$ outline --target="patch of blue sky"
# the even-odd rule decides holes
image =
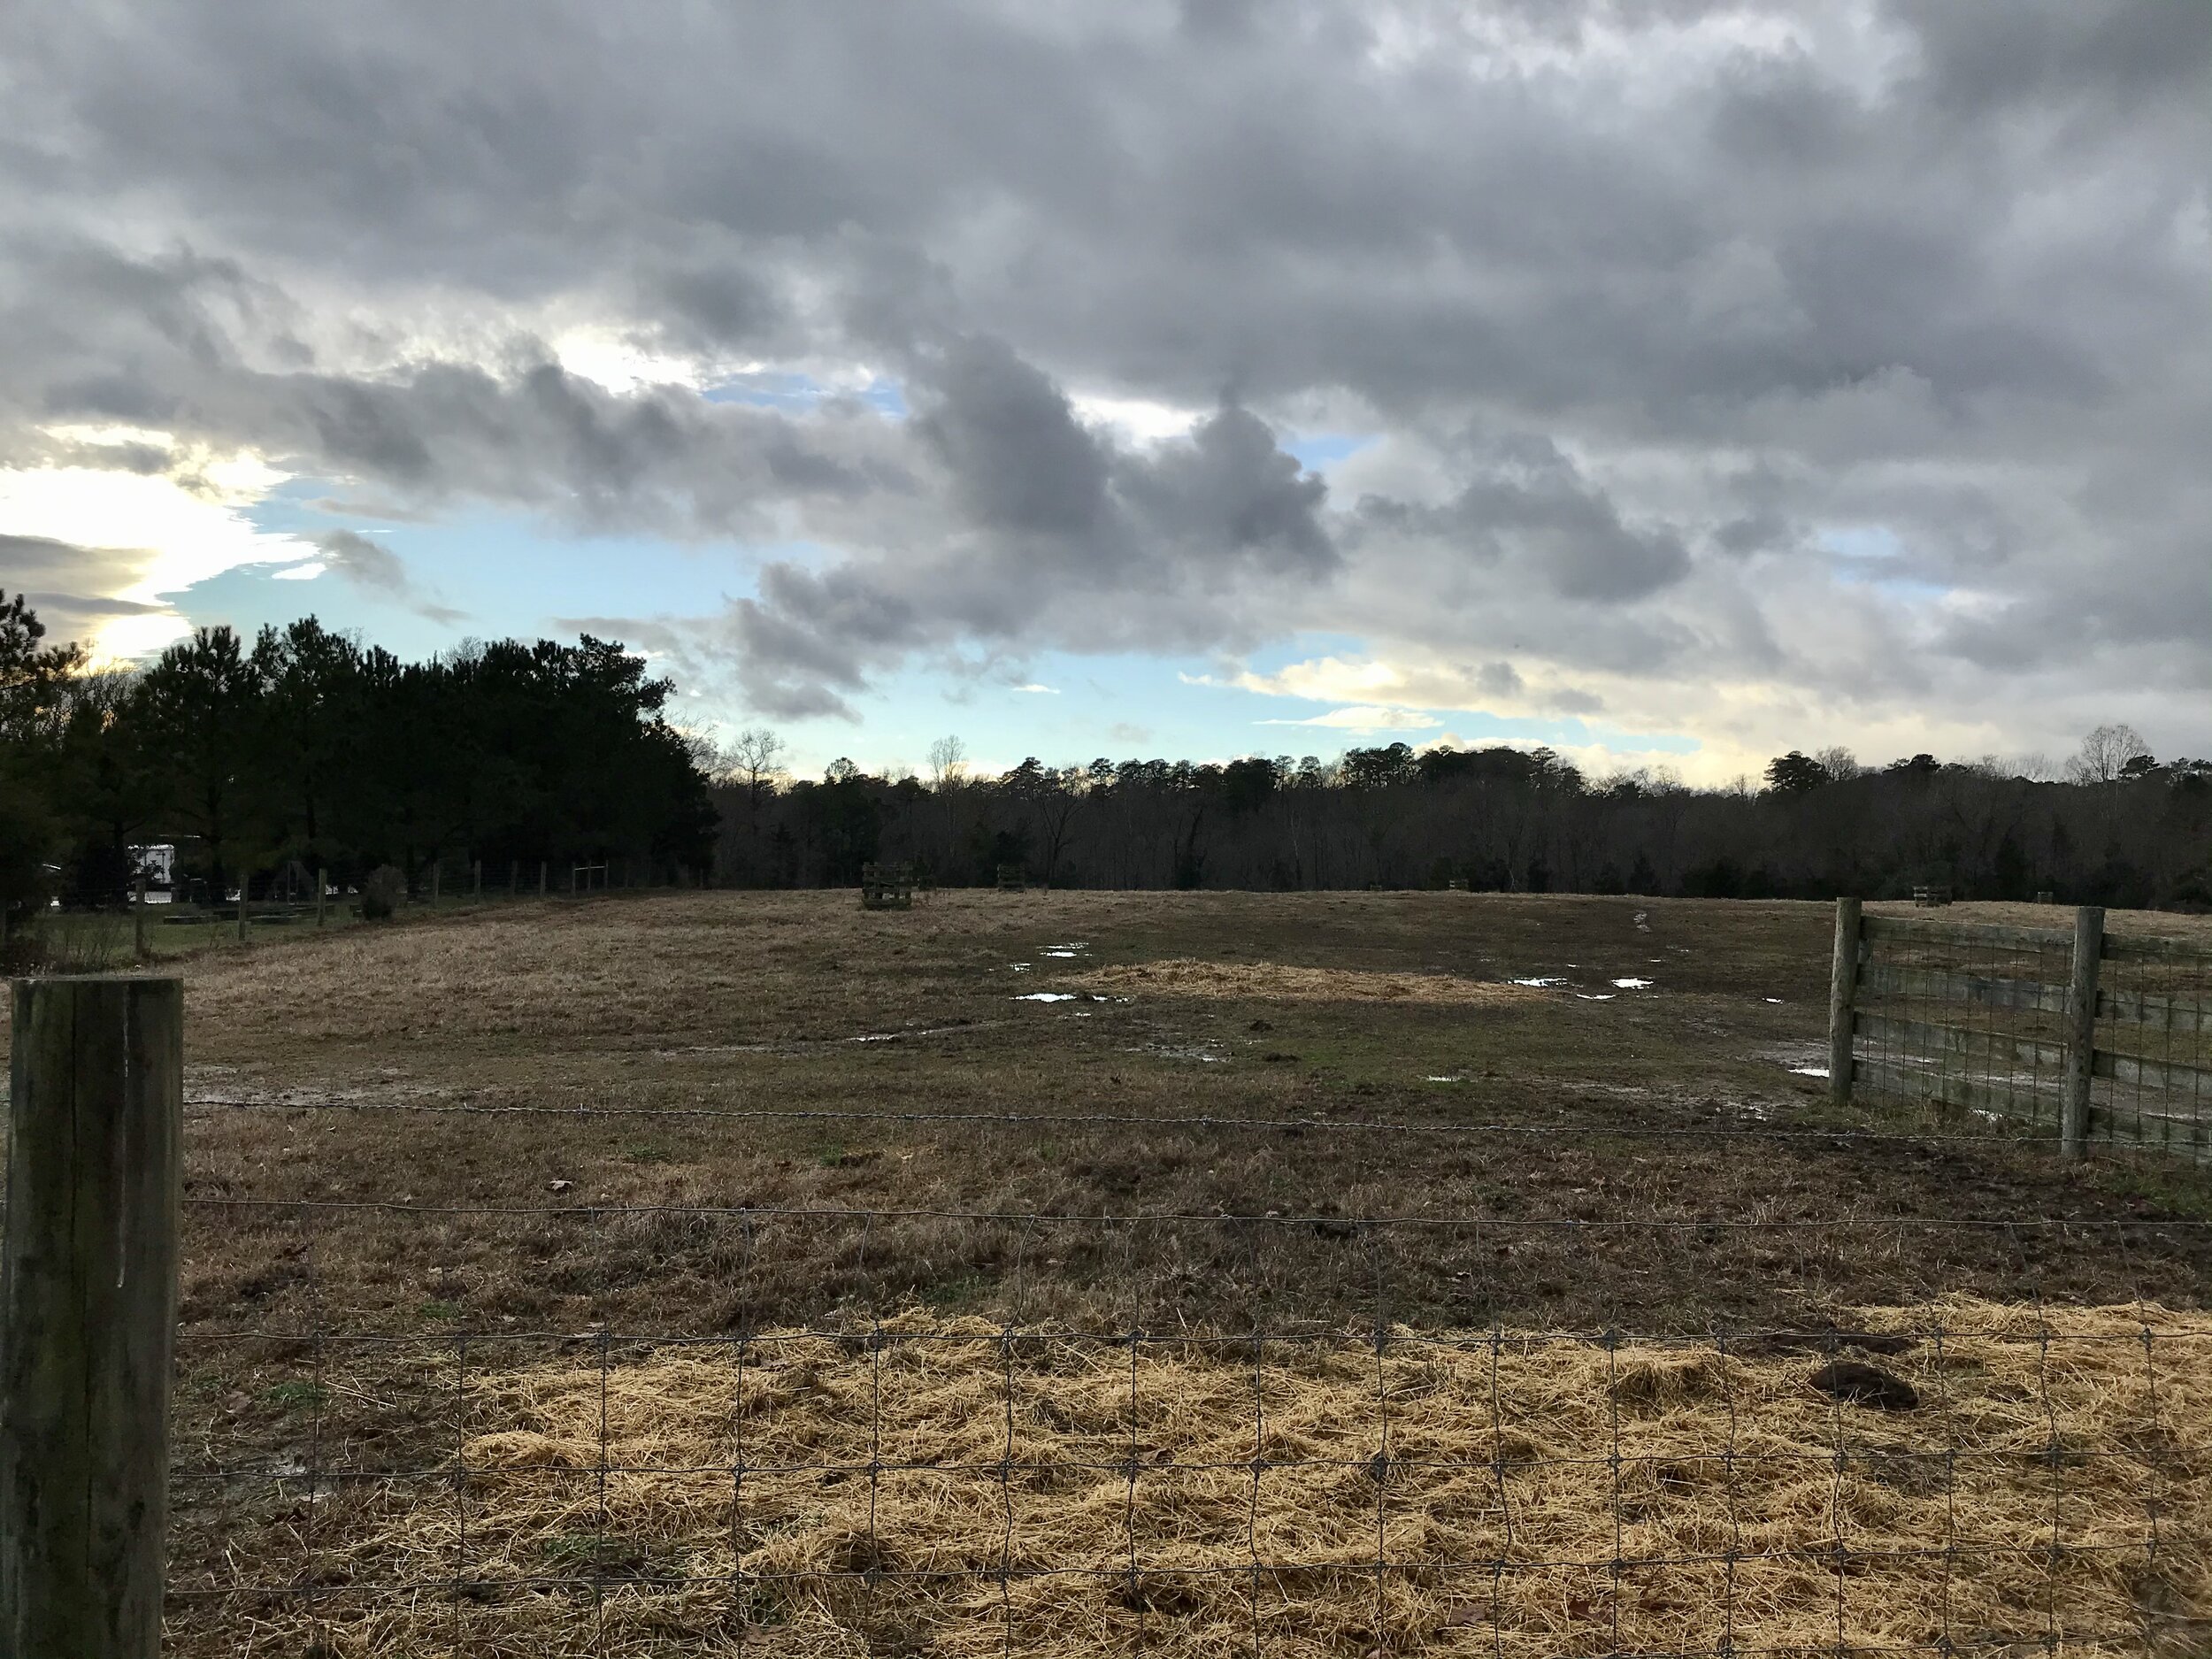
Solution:
[[[311,580],[288,579],[278,565],[247,566],[173,596],[180,611],[195,623],[285,621],[311,612],[407,655],[442,649],[465,636],[569,637],[580,619],[693,618],[714,615],[731,599],[754,595],[757,561],[775,557],[814,562],[821,550],[809,546],[771,545],[741,549],[639,536],[577,534],[527,514],[476,508],[427,521],[397,520],[334,503],[327,483],[295,479],[272,492],[248,514],[261,528],[310,538],[334,529],[349,529],[393,553],[405,568],[408,589],[389,592],[350,580],[334,568]],[[426,609],[459,613],[450,621],[423,614]]]
[[[879,377],[857,391],[829,387],[802,373],[781,371],[764,371],[733,376],[707,388],[702,395],[708,402],[744,403],[801,413],[841,393],[852,396],[892,419],[902,419],[910,412],[900,382]]]
[[[354,633],[405,659],[421,659],[448,649],[465,634],[493,632],[463,624],[456,626],[423,614],[397,597],[326,573],[311,580],[285,580],[279,576],[280,566],[250,565],[234,568],[166,597],[195,627],[227,626],[250,639],[265,626],[280,628],[311,615],[333,631]]]
[[[1816,542],[1831,555],[1832,572],[1839,581],[1869,587],[1908,604],[1924,604],[1945,597],[1954,591],[1952,586],[1904,572],[1910,563],[1909,550],[1896,533],[1885,525],[1831,526],[1818,534]]]
[[[925,773],[931,743],[948,734],[961,738],[975,772],[996,774],[1033,756],[1053,766],[1084,765],[1096,757],[1225,759],[1276,748],[1246,722],[1227,716],[1210,693],[1194,693],[1188,680],[1211,666],[1206,659],[1124,653],[1099,655],[1041,651],[1018,660],[964,670],[918,659],[896,671],[874,676],[865,692],[844,694],[858,723],[833,717],[770,722],[790,742],[794,772],[814,777],[833,758],[846,756],[872,771],[902,764]],[[1333,754],[1343,746],[1340,733],[1316,733],[1328,741],[1299,750]]]
[[[1815,543],[1840,560],[1856,563],[1870,561],[1893,561],[1903,557],[1907,549],[1893,529],[1883,524],[1828,526],[1816,533]]]
[[[334,510],[329,500],[333,488],[326,480],[294,477],[284,481],[243,511],[242,516],[262,531],[276,534],[310,536],[339,527],[364,528],[355,521],[358,515]]]
[[[1379,442],[1379,434],[1308,434],[1278,440],[1281,449],[1297,459],[1303,469],[1325,474],[1330,467],[1347,460]]]

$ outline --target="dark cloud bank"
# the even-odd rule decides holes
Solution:
[[[1693,723],[1716,685],[1761,686],[1793,719],[1884,725],[1926,707],[2031,743],[2113,711],[2174,748],[2212,746],[2212,9],[2166,1],[1707,6],[1686,0],[1452,8],[1333,5],[735,7],[635,27],[585,7],[224,4],[12,15],[0,39],[0,465],[54,461],[66,426],[119,423],[245,449],[405,513],[472,501],[712,546],[810,541],[819,557],[729,567],[723,586],[757,593],[673,634],[773,715],[847,711],[876,674],[915,655],[1145,649],[1235,652],[1304,627],[1356,634],[1486,698],[1544,694],[1633,720],[1640,695]],[[866,367],[903,387],[908,419],[835,395],[799,411],[705,400],[681,384],[611,390],[561,367],[551,342],[581,322],[695,366]],[[1204,411],[1186,438],[1147,444],[1084,419],[1071,392]],[[1294,428],[1381,435],[1328,489],[1281,447]],[[0,542],[0,580],[94,603],[50,549]],[[348,541],[326,549],[358,580],[403,585],[407,575]],[[1895,543],[1853,564],[1848,533],[1878,525]],[[160,464],[111,445],[104,465]]]

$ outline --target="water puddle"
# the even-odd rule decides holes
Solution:
[[[1654,983],[1651,979],[1633,977],[1615,978],[1609,982],[1618,989],[1642,990],[1652,988]]]
[[[1045,1002],[1060,1002],[1078,1000],[1076,994],[1058,992],[1038,992],[1015,995],[1010,1000]]]
[[[1540,976],[1539,977],[1514,979],[1509,982],[1517,986],[1533,988],[1554,988],[1565,985],[1565,979],[1556,976]]]

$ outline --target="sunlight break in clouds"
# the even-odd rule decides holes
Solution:
[[[241,566],[296,560],[313,550],[291,536],[263,532],[245,514],[285,476],[249,451],[218,457],[176,455],[168,472],[143,473],[81,465],[0,469],[0,532],[82,549],[76,573],[95,579],[80,603],[96,611],[102,599],[135,609],[100,618],[85,642],[97,661],[121,661],[143,657],[185,635],[193,625],[166,597]]]

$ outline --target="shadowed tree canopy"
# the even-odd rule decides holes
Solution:
[[[1594,781],[1550,749],[1511,747],[1414,749],[1404,741],[1348,750],[1337,763],[1247,756],[1221,764],[1106,757],[1058,770],[1032,757],[995,780],[938,766],[933,785],[870,776],[841,761],[825,781],[765,790],[741,766],[719,783],[724,878],[758,886],[849,884],[864,860],[909,861],[938,883],[991,883],[1000,864],[1022,864],[1031,879],[1061,887],[1302,888],[1465,885],[1479,889],[1745,897],[1904,896],[1916,882],[1946,882],[1968,897],[2027,899],[2046,889],[2071,902],[2212,905],[2212,763],[2180,759],[2164,764],[2101,732],[2068,772],[2099,781],[2041,781],[1988,761],[1954,764],[1923,753],[1871,770],[1844,750],[1789,751],[1769,764],[1766,789],[1696,790],[1641,771]]]
[[[307,618],[248,640],[227,627],[199,630],[136,673],[88,674],[74,649],[45,647],[36,619],[17,598],[0,606],[0,882],[18,907],[48,895],[96,902],[119,898],[134,876],[131,845],[176,842],[183,874],[220,893],[295,860],[349,879],[386,863],[418,877],[436,859],[526,863],[623,859],[664,870],[704,870],[713,853],[715,811],[696,744],[664,718],[672,687],[618,643],[601,640],[473,642],[432,660],[411,664]]]

